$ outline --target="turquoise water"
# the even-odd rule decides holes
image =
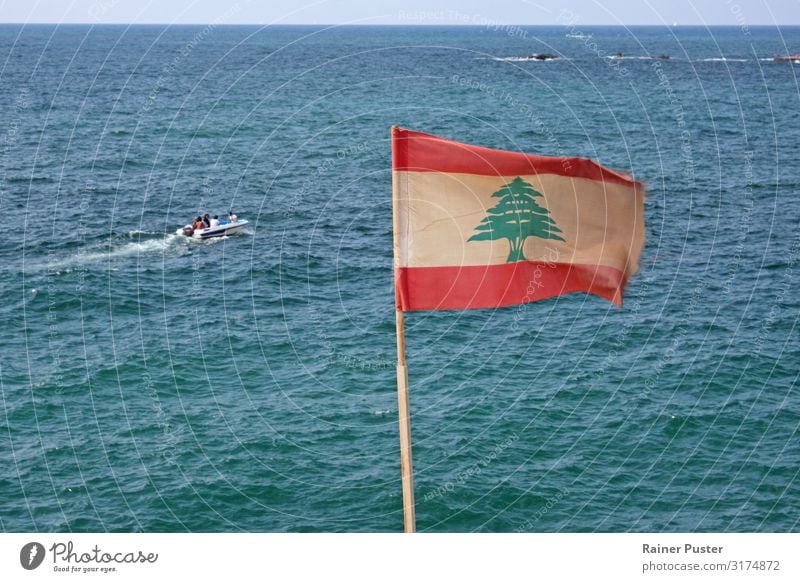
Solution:
[[[592,39],[566,38],[569,28],[309,27],[12,26],[0,26],[0,210],[7,220],[0,249],[0,390],[0,528],[7,531],[401,531],[402,514],[394,366],[389,127],[395,124],[485,146],[555,155],[585,155],[646,182],[648,237],[641,270],[628,287],[624,309],[583,293],[500,310],[411,313],[406,318],[412,408],[418,528],[431,531],[797,531],[800,500],[800,343],[797,295],[800,247],[798,66],[767,59],[800,49],[799,28],[582,28]],[[251,222],[245,234],[196,244],[172,233],[199,212],[224,213],[230,208]],[[523,62],[517,57],[546,52],[566,57],[550,62]],[[670,60],[605,58],[619,51],[632,58],[670,54]]]

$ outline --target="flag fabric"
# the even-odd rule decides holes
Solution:
[[[392,131],[393,199],[396,305],[401,311],[448,309],[493,308],[535,301],[573,292],[589,292],[621,305],[625,284],[637,270],[645,236],[644,209],[645,189],[641,183],[588,159],[571,157],[549,157],[478,147],[396,127]]]

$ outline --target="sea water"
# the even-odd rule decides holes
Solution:
[[[409,313],[406,318],[418,528],[425,531],[789,531],[798,530],[800,447],[798,297],[800,237],[798,65],[771,61],[772,56],[800,51],[800,28],[583,27],[577,39],[573,27],[394,27],[38,26],[0,26],[0,298],[0,529],[13,531],[401,531],[402,514],[395,374],[389,129],[394,124],[484,146],[549,155],[587,156],[647,183],[647,239],[640,271],[629,283],[623,309],[583,293],[497,310]],[[198,243],[174,233],[200,213],[224,215],[230,209],[251,222],[243,234]],[[555,54],[556,60],[529,61],[534,53]]]

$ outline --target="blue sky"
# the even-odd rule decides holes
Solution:
[[[800,0],[558,0],[377,0],[0,0],[0,22],[54,23],[188,23],[263,24],[272,23],[295,24],[303,23],[336,24],[354,23],[371,24],[562,24],[566,13],[578,24],[617,24],[742,25],[800,24]]]

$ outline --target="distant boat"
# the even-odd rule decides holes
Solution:
[[[196,239],[204,239],[227,235],[238,231],[249,223],[247,220],[239,220],[235,222],[224,220],[218,226],[201,229],[193,229],[192,225],[188,225],[176,231],[176,234],[181,234]]]
[[[528,60],[533,60],[544,61],[555,60],[559,58],[557,55],[546,53],[535,53],[527,57]]]
[[[789,55],[784,55],[776,56],[772,59],[777,62],[791,62],[796,63],[800,62],[800,54],[791,54]]]
[[[590,39],[594,36],[592,34],[574,33],[567,33],[565,38],[584,39]]]

